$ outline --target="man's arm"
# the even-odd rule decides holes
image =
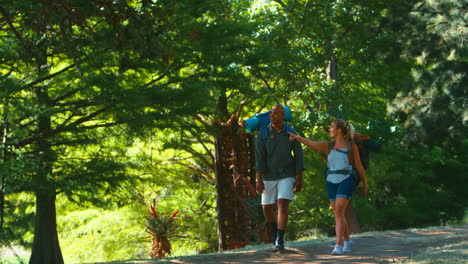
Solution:
[[[256,172],[266,173],[267,169],[267,156],[265,142],[262,140],[261,135],[257,135],[254,142],[255,150],[255,168]]]
[[[256,189],[259,194],[262,194],[264,190],[263,173],[259,172],[256,172]]]
[[[255,159],[256,181],[256,188],[258,193],[262,194],[264,189],[263,176],[267,169],[266,162],[267,159],[265,142],[262,139],[260,133],[255,139],[254,143],[255,147]]]

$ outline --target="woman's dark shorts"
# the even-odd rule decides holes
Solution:
[[[351,200],[352,194],[354,192],[356,185],[352,175],[341,182],[336,184],[327,181],[326,183],[327,185],[327,189],[329,200],[332,202],[336,200],[336,198],[341,197]]]

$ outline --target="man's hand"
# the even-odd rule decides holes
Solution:
[[[303,184],[302,179],[298,180],[297,178],[296,181],[294,184],[294,191],[296,192],[300,192],[302,190]]]
[[[263,180],[259,180],[257,179],[256,185],[256,189],[259,194],[262,194],[265,188],[264,185]]]
[[[302,172],[298,172],[296,176],[296,180],[294,184],[294,191],[296,192],[300,192],[302,190],[303,184]]]

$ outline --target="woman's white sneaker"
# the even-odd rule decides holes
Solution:
[[[343,246],[338,245],[337,243],[334,247],[333,251],[330,253],[333,255],[342,255],[344,254],[343,250]]]
[[[350,241],[344,241],[343,252],[346,253],[352,252],[352,242]]]

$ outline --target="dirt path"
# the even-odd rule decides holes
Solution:
[[[145,264],[154,263],[186,263],[217,264],[222,263],[229,264],[289,263],[309,263],[316,264],[349,263],[369,264],[378,263],[395,263],[419,254],[432,248],[438,248],[453,244],[460,243],[468,240],[468,225],[463,226],[451,227],[446,227],[435,229],[411,230],[366,233],[356,236],[353,248],[353,252],[342,256],[334,256],[330,254],[334,240],[332,238],[286,243],[287,251],[282,253],[276,253],[272,252],[270,247],[266,246],[262,248],[246,248],[245,251],[175,258],[151,262],[153,261],[136,262]]]

